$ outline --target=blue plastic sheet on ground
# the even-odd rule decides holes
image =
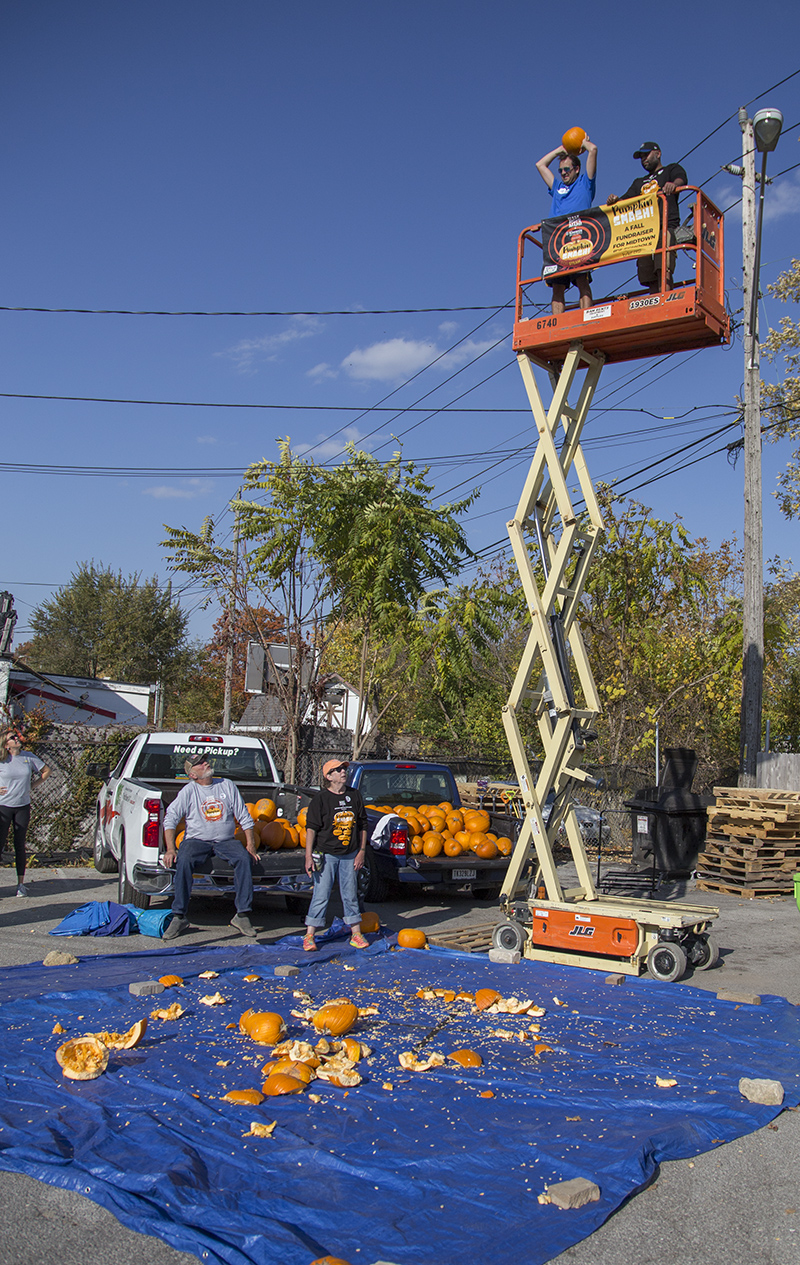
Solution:
[[[71,912],[54,928],[48,934],[55,936],[67,937],[88,935],[93,936],[107,936],[128,935],[137,931],[136,920],[127,907],[108,901],[99,902],[95,901],[83,904]]]
[[[139,934],[155,938],[162,938],[166,927],[173,918],[171,909],[152,909],[144,910],[131,905],[124,906],[129,912]]]
[[[506,967],[466,953],[391,951],[391,942],[379,937],[366,952],[335,941],[309,956],[285,947],[179,948],[91,957],[72,967],[25,966],[7,969],[0,983],[3,1076],[0,1085],[0,1166],[86,1195],[112,1211],[125,1224],[208,1261],[228,1265],[304,1265],[327,1252],[364,1265],[380,1260],[406,1265],[543,1263],[593,1231],[666,1160],[688,1157],[766,1125],[778,1110],[749,1103],[737,1091],[741,1075],[779,1079],[790,1107],[800,1102],[800,1011],[778,997],[765,997],[761,1006],[734,1005],[698,989],[641,979],[610,987],[599,973],[535,962]],[[379,1013],[361,1018],[355,1033],[375,1051],[361,1066],[365,1082],[347,1092],[316,1080],[308,1092],[245,1108],[220,1101],[229,1089],[259,1086],[267,1051],[238,1034],[238,1017],[247,1008],[280,1010],[299,1039],[310,1031],[289,1013],[306,1005],[295,989],[319,1002],[344,995]],[[178,1000],[186,1010],[179,1021],[151,1021],[143,1042],[134,1050],[112,1053],[106,1074],[87,1083],[63,1080],[54,1056],[60,1041],[88,1030],[123,1030],[151,1010]],[[476,1013],[467,1002],[417,998],[419,988],[473,991],[486,986],[533,999],[546,1009],[538,1032],[521,1041],[532,1017]],[[570,1213],[536,1202],[546,1185],[577,1176],[598,1182],[602,1199]],[[468,1072],[453,1064],[424,1073],[404,1072],[397,1063],[400,1051],[448,1053],[465,1046],[481,1053],[484,1066]],[[131,996],[128,983],[169,972],[186,981],[156,998]],[[271,1138],[249,1137],[250,1121],[278,1122]],[[274,977],[274,965],[294,962],[303,967],[300,977]],[[219,990],[227,1004],[209,1007],[200,998]],[[657,1077],[677,1084],[659,1089]]]

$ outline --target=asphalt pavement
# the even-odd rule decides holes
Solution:
[[[665,1162],[650,1187],[633,1197],[589,1238],[554,1259],[563,1265],[689,1265],[800,1265],[800,1111],[785,1111],[769,1127],[688,1161]],[[17,1174],[0,1172],[0,1199],[5,1227],[0,1243],[0,1264],[79,1265],[98,1259],[105,1265],[192,1265],[198,1258],[173,1251],[159,1239],[130,1232],[105,1210],[81,1196]],[[720,907],[716,935],[721,947],[721,961],[713,971],[691,974],[672,986],[776,994],[800,1006],[800,914],[792,897],[753,901],[695,891],[691,883],[665,889],[660,895]],[[55,947],[85,955],[135,951],[154,942],[127,938],[56,940],[47,934],[69,912],[86,901],[116,899],[116,880],[86,868],[29,870],[30,898],[16,898],[13,870],[0,867],[0,967],[40,961]],[[392,929],[415,925],[432,934],[493,922],[493,904],[457,896],[438,901],[424,893],[415,900],[391,901],[379,906],[380,918]],[[221,945],[242,940],[228,923],[234,909],[221,901],[194,899],[189,913],[194,928],[175,943]],[[282,899],[263,899],[251,917],[267,943],[301,927],[301,919],[281,908]],[[507,1265],[526,1265],[525,1251]]]

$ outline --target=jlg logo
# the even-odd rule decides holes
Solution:
[[[581,925],[575,925],[569,933],[570,938],[580,936],[588,938],[593,937],[595,929],[593,926]]]

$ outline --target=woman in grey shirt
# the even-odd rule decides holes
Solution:
[[[24,897],[28,895],[24,880],[26,864],[25,844],[31,809],[30,798],[31,786],[40,784],[49,776],[50,770],[39,757],[23,750],[23,742],[18,732],[12,727],[0,735],[0,852],[5,850],[10,829],[13,825],[15,861],[17,876],[17,897]]]

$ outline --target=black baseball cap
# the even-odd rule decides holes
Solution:
[[[660,153],[661,147],[656,141],[645,141],[633,155],[633,159],[640,159],[650,152],[652,150],[657,149]]]

